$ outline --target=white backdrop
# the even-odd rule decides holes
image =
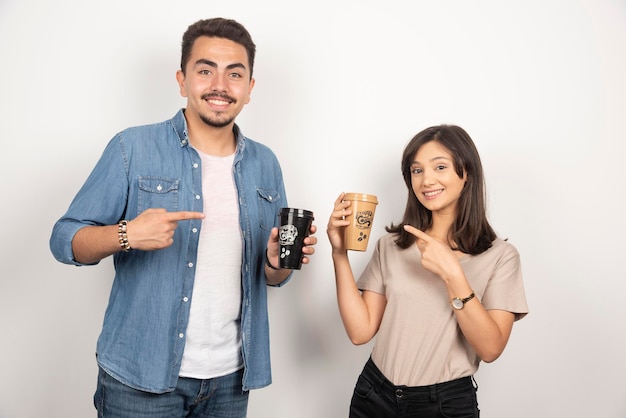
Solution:
[[[94,352],[111,284],[112,267],[110,258],[96,267],[77,268],[56,263],[48,249],[49,233],[90,171],[109,139],[125,127],[168,119],[184,104],[175,82],[181,35],[189,24],[201,18],[220,16],[235,18],[248,27],[258,47],[253,98],[238,120],[245,134],[272,147],[282,162],[290,205],[314,210],[320,240],[314,260],[284,288],[269,290],[274,384],[251,394],[250,418],[345,418],[353,386],[372,346],[353,347],[346,338],[336,307],[330,248],[324,230],[334,198],[343,190],[377,194],[380,202],[374,225],[375,238],[383,234],[385,225],[402,217],[406,195],[399,168],[403,146],[419,130],[438,123],[454,123],[466,128],[477,144],[486,170],[490,217],[497,232],[516,245],[522,256],[530,315],[515,325],[509,345],[498,362],[482,365],[478,374],[480,407],[484,418],[626,417],[625,255],[626,55],[626,2],[620,0],[437,1],[318,1],[306,4],[287,0],[220,2],[194,0],[174,2],[123,0],[0,0],[0,160],[2,237],[0,247],[0,418],[77,418],[96,416],[91,402],[97,374]],[[351,254],[355,271],[360,272],[372,252]]]

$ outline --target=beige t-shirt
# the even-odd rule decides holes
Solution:
[[[378,241],[371,259],[357,282],[359,289],[372,291],[386,296],[387,303],[372,354],[372,360],[387,378],[396,385],[419,386],[444,382],[471,375],[477,371],[480,359],[464,337],[458,325],[443,280],[422,267],[420,250],[415,245],[403,250],[395,244],[396,234],[387,234]],[[516,314],[516,320],[525,316],[528,312],[523,284],[519,254],[513,245],[497,238],[490,249],[477,256],[466,255],[460,259],[461,266],[475,294],[487,310],[505,310]]]

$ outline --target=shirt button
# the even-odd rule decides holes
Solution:
[[[186,302],[188,302],[188,297],[183,297],[183,301]]]
[[[197,228],[192,228],[192,232],[195,233],[197,233],[198,229],[197,231]]]
[[[193,267],[193,263],[191,261],[189,264],[188,262],[188,267],[191,267],[189,268]]]
[[[180,336],[178,337],[182,339],[184,336],[183,332],[182,334],[181,332],[178,336]]]
[[[270,201],[272,201],[273,197],[272,199],[272,196],[269,196],[268,199]]]
[[[202,197],[199,195],[197,195],[195,196],[196,200],[198,200]]]
[[[194,163],[193,166],[193,168],[198,168],[198,163]]]
[[[181,141],[182,145],[186,145],[187,144],[187,140],[183,140]]]

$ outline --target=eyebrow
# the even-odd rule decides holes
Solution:
[[[431,158],[430,161],[432,162],[438,160],[442,160],[453,161],[449,158],[444,156],[436,156],[438,157]],[[421,163],[415,159],[412,163],[412,165],[419,164]]]
[[[214,68],[218,68],[218,64],[213,61],[207,59],[201,58],[196,61],[194,65],[196,66],[201,65],[207,65]],[[231,69],[237,68],[241,68],[245,70],[247,68],[241,63],[234,63],[226,66],[226,69],[230,70]]]

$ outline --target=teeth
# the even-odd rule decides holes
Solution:
[[[432,197],[437,195],[441,193],[441,190],[436,190],[438,191],[426,192],[423,194],[428,197]]]
[[[215,99],[211,99],[210,98],[209,103],[217,105],[223,105],[221,106],[228,104],[228,101],[219,100]]]

